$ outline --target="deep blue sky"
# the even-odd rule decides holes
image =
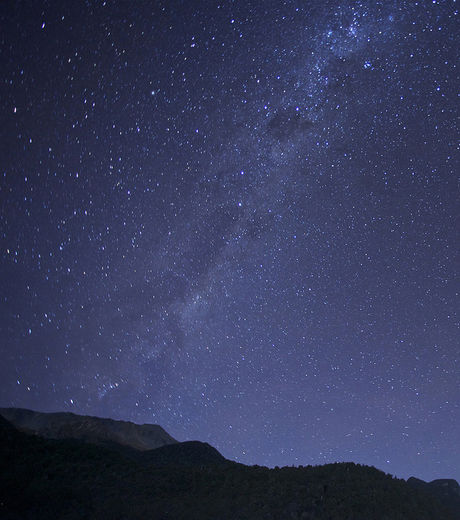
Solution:
[[[344,460],[369,464],[401,477],[460,478],[459,341],[458,301],[459,158],[457,146],[459,27],[455,1],[163,1],[1,1],[0,6],[0,283],[0,404],[49,411],[66,411],[160,424],[178,440],[197,439],[211,443],[226,456],[247,464],[274,465],[318,464]]]

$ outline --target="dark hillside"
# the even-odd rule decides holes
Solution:
[[[0,419],[0,518],[7,520],[73,519],[142,519],[146,518],[184,520],[228,519],[357,520],[454,520],[458,517],[433,496],[413,487],[374,468],[348,463],[334,464],[316,467],[269,469],[261,467],[248,467],[237,464],[223,464],[217,451],[201,443],[186,443],[185,454],[192,452],[194,465],[159,465],[151,460],[135,461],[114,450],[73,440],[51,440],[25,434],[14,429],[7,421]],[[204,454],[203,464],[198,464],[200,452]]]

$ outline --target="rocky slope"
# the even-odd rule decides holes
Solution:
[[[0,408],[0,414],[20,430],[51,439],[76,439],[103,445],[109,445],[113,443],[143,451],[158,448],[163,446],[178,443],[161,426],[150,424],[139,425],[131,422],[94,417],[77,415],[72,413],[44,413],[18,408]]]

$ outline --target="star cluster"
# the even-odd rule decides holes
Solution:
[[[1,3],[0,160],[0,398],[2,406],[20,406],[46,411],[64,410],[161,425],[179,440],[196,439],[209,442],[226,456],[244,463],[265,465],[318,464],[346,459],[373,465],[401,477],[459,477],[460,459],[453,454],[460,429],[459,405],[458,238],[458,13],[456,1],[321,1],[125,2],[121,1],[33,2],[6,0]]]

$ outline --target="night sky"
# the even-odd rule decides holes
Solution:
[[[460,360],[458,308],[459,240],[458,66],[460,35],[456,1],[278,1],[39,1],[1,0],[0,11],[0,405],[85,414],[161,424],[176,439],[211,442],[224,456],[244,463],[274,466],[350,461],[373,465],[399,477],[460,478]]]

